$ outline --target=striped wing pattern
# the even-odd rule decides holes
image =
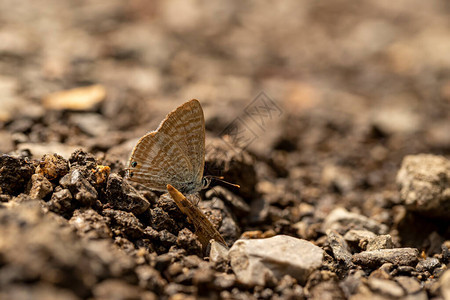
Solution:
[[[132,152],[128,165],[130,172],[129,178],[134,181],[142,184],[153,190],[161,191],[165,191],[167,184],[171,184],[176,188],[188,194],[193,193],[201,189],[201,183],[203,175],[205,151],[205,124],[203,112],[199,101],[194,99],[185,103],[167,115],[156,131],[150,132],[143,136],[138,142]]]

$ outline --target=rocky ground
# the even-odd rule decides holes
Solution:
[[[450,299],[450,37],[450,8],[446,1],[338,1],[334,3],[298,1],[263,2],[151,1],[20,1],[0,0],[0,239],[0,299],[398,299]],[[226,241],[228,248],[214,241],[205,249],[195,234],[195,228],[168,195],[151,191],[124,179],[126,161],[139,137],[156,128],[167,113],[192,97],[201,100],[206,120],[206,173],[240,185],[240,189],[219,182],[203,192],[199,206]]]

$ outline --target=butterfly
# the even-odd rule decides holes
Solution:
[[[159,191],[166,191],[167,185],[171,185],[184,194],[192,194],[208,187],[213,176],[203,176],[205,161],[205,121],[202,108],[198,100],[194,99],[183,104],[168,114],[156,130],[148,133],[141,138],[133,149],[128,162],[128,178],[145,186],[152,190]]]

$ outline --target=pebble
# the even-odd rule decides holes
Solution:
[[[395,282],[390,280],[385,279],[381,279],[373,277],[370,277],[368,281],[368,286],[369,284],[370,289],[374,291],[390,297],[397,298],[401,297],[405,294],[404,293],[403,289]]]
[[[144,231],[143,226],[139,220],[132,213],[116,210],[108,209],[103,210],[103,215],[110,218],[111,222],[110,227],[113,231],[116,231],[124,234],[132,239],[136,239],[141,237],[144,235]]]
[[[347,243],[343,237],[335,231],[331,230],[330,229],[327,233],[327,239],[330,246],[333,252],[334,257],[340,262],[344,263],[344,264],[348,269],[352,264],[352,255],[350,251],[349,247]]]
[[[337,282],[336,282],[332,280],[327,280],[329,281],[324,281],[319,283],[313,287],[312,288],[310,292],[308,299],[316,300],[327,299],[333,299],[340,300],[340,299],[344,300],[345,298],[343,293],[339,287]]]
[[[29,182],[27,187],[28,193],[32,199],[44,199],[47,195],[53,191],[53,187],[50,181],[44,176],[40,174],[33,174],[30,181]]]
[[[236,241],[230,250],[229,254],[231,266],[239,281],[244,284],[250,286],[263,286],[271,282],[275,282],[287,274],[291,275],[299,281],[305,283],[310,273],[321,266],[324,253],[322,249],[307,241],[283,235],[279,235],[271,238],[264,239],[242,240]]]
[[[378,250],[383,249],[390,249],[394,248],[394,244],[390,235],[380,235],[373,238],[374,239],[369,239],[366,249],[368,251]]]
[[[404,276],[399,276],[395,277],[395,279],[403,288],[409,294],[414,294],[419,292],[423,289],[418,281],[418,280],[412,277]]]
[[[38,165],[36,169],[36,174],[41,174],[51,181],[60,178],[68,173],[69,169],[69,165],[67,161],[61,156],[57,154],[45,154],[40,160]]]
[[[62,177],[60,181],[60,185],[65,188],[69,189],[72,194],[74,199],[84,206],[90,206],[94,205],[98,198],[98,194],[95,189],[83,175],[81,171],[77,169],[72,169],[69,173]]]
[[[386,225],[377,222],[365,216],[355,213],[349,212],[343,208],[336,208],[327,216],[325,220],[323,225],[323,229],[326,233],[327,230],[336,230],[341,233],[341,232],[345,232],[350,229],[368,230],[377,234],[383,234],[387,232],[388,228]]]
[[[178,232],[178,234],[176,242],[178,246],[184,249],[190,254],[195,254],[199,256],[202,256],[202,246],[196,235],[193,234],[189,229],[185,228],[182,229],[182,230]]]
[[[106,97],[106,90],[104,86],[100,85],[93,85],[56,92],[49,95],[43,99],[43,104],[46,109],[59,110],[90,110],[94,108],[99,103],[103,101]]]
[[[74,226],[81,235],[89,239],[111,238],[112,236],[111,230],[108,226],[109,218],[102,216],[93,209],[90,208],[86,209],[79,209],[74,212],[72,217],[69,221],[70,224]]]
[[[56,187],[54,192],[49,202],[47,202],[47,206],[49,210],[62,215],[68,215],[72,212],[74,208],[74,204],[72,201],[73,197],[69,189],[62,189],[60,186]]]
[[[420,272],[429,271],[429,272],[433,272],[434,269],[440,265],[440,263],[438,259],[437,258],[429,257],[424,260],[419,261],[416,267],[416,270]]]
[[[109,125],[103,116],[99,114],[95,113],[74,113],[69,116],[70,122],[74,124],[82,131],[90,136],[96,137],[101,135],[104,136],[108,136],[107,132],[109,128]]]
[[[239,216],[246,216],[250,212],[250,208],[248,204],[244,201],[242,197],[234,194],[228,190],[221,186],[216,186],[212,189],[208,190],[205,194],[206,198],[210,199],[215,196],[223,200],[225,203],[230,205],[234,213]]]
[[[352,229],[345,233],[344,238],[349,244],[352,247],[356,249],[365,250],[367,246],[368,242],[377,236],[376,234],[370,231],[366,230],[354,230]]]
[[[15,148],[13,135],[9,132],[8,131],[0,130],[0,140],[2,141],[0,144],[0,153],[7,153],[13,151]]]
[[[228,260],[228,255],[229,249],[224,245],[214,240],[213,239],[209,245],[208,251],[209,249],[209,253],[208,255],[211,262],[218,264],[229,261]]]
[[[411,266],[417,263],[418,259],[419,251],[414,248],[397,248],[393,249],[385,249],[370,251],[366,251],[359,253],[354,254],[352,258],[353,263],[367,267],[371,268],[375,268],[385,263],[391,263],[395,265],[402,265]]]
[[[131,212],[137,215],[141,214],[148,210],[150,203],[142,196],[126,181],[124,181],[122,177],[115,173],[109,175],[107,182],[106,191],[106,201],[110,207],[116,209]]]
[[[400,188],[400,195],[401,199],[406,206],[408,210],[415,211],[428,216],[433,217],[450,218],[450,187],[448,183],[450,180],[450,161],[442,156],[427,154],[407,155],[403,160],[400,170],[398,171],[396,181]]]

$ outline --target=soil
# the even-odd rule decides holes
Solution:
[[[446,1],[353,1],[322,2],[292,1],[273,2],[139,1],[68,1],[46,0],[20,2],[0,0],[0,299],[351,299],[450,298],[450,249],[450,55],[450,8]],[[155,192],[125,179],[127,159],[140,136],[156,128],[169,112],[193,97],[201,101],[206,121],[206,174],[222,177],[240,188],[218,181],[201,193],[202,201],[198,205],[231,248],[238,239],[262,239],[285,235],[308,241],[323,250],[323,262],[300,277],[288,272],[254,284],[242,278],[232,258],[213,244],[206,250],[195,234],[195,227],[167,194]],[[284,256],[269,248],[266,255]],[[424,192],[416,192],[422,186],[432,186]]]

